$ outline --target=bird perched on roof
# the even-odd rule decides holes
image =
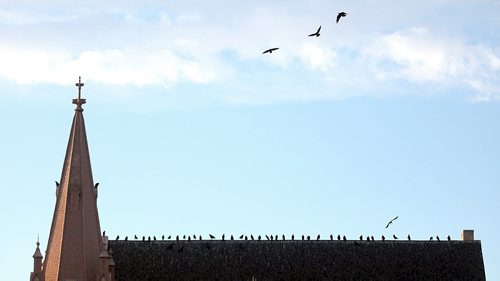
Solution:
[[[330,240],[333,240],[333,236],[334,235],[330,234]]]
[[[274,238],[273,235],[270,235],[271,242],[272,241],[273,241]]]
[[[374,237],[372,235],[371,237],[371,241],[374,241]]]
[[[429,240],[429,241],[433,241],[433,237],[431,236]]]
[[[99,185],[99,183],[96,183],[94,186],[94,188],[97,188]]]
[[[165,235],[162,235],[162,240],[166,239],[165,238]]]
[[[320,240],[320,234],[317,235],[317,240]]]
[[[230,240],[234,240],[234,236],[232,234],[230,237]]]
[[[199,240],[201,241],[202,240],[202,236],[200,234],[199,236]]]
[[[396,216],[396,217],[389,221],[386,226],[385,228],[388,228],[397,218],[398,220],[398,216]]]
[[[386,239],[384,235],[383,234],[381,238],[383,242],[384,240],[385,242],[385,238]]]
[[[222,241],[226,240],[225,239],[225,234],[223,234],[222,237]]]
[[[156,241],[156,237],[154,236],[153,235],[153,240]]]
[[[118,234],[115,240],[119,240],[119,236]]]
[[[239,238],[239,239],[243,239],[244,235],[242,234]]]
[[[211,234],[209,234],[209,236],[212,240],[215,239],[215,238],[216,237]]]
[[[151,237],[149,235],[148,237],[148,241],[151,241]]]
[[[245,234],[244,239],[244,240],[248,240],[248,238]]]
[[[126,236],[124,240],[127,241],[128,241],[128,236]]]
[[[145,236],[143,236],[142,239],[142,241],[145,241]]]
[[[341,238],[345,241],[347,240],[347,239],[345,235]]]
[[[449,234],[447,237],[448,242],[449,241],[451,241],[451,238]]]
[[[291,239],[293,242],[294,238],[294,234],[291,235]]]
[[[171,235],[170,234],[167,238],[167,239],[171,239]]]
[[[261,234],[260,236],[259,234],[257,239],[260,241],[261,239]]]
[[[193,238],[196,239],[197,239],[195,234],[194,236],[193,234]]]
[[[191,241],[191,236],[188,236],[188,241]]]
[[[440,241],[440,239],[438,235],[436,237],[437,242],[438,241]]]
[[[179,239],[179,235],[176,236],[176,241],[179,241],[180,237]],[[144,239],[144,236],[143,237]]]
[[[254,238],[252,234],[250,236],[252,241],[253,239],[254,241]]]
[[[310,240],[310,236],[308,234],[307,238],[308,242]]]
[[[103,231],[102,236],[105,236],[106,232],[107,231]]]
[[[336,21],[337,25],[341,17],[344,17],[348,15],[348,14],[344,12],[340,12],[337,16]]]
[[[363,239],[363,235],[360,235],[359,239],[362,241]]]
[[[266,239],[269,240],[270,240],[269,236],[267,235],[265,235]]]
[[[58,186],[60,185],[58,181],[55,181],[56,187],[60,187]]]
[[[411,238],[409,234],[408,235],[407,237],[410,242],[411,240]]]
[[[319,37],[320,35],[321,26],[319,26],[318,30],[314,33],[307,35],[311,37],[314,36]]]
[[[183,239],[186,239],[186,235],[183,235]]]
[[[134,235],[134,239],[138,240],[136,239],[138,239],[137,235]]]
[[[341,240],[341,236],[339,234],[337,237],[337,240]]]
[[[393,238],[396,240],[400,239],[394,234],[393,233]]]

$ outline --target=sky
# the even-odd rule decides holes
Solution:
[[[462,229],[474,229],[476,239],[481,240],[487,280],[500,280],[500,226],[497,222],[500,211],[500,24],[500,0],[344,1],[222,1],[24,1],[0,0],[0,175],[2,179],[0,186],[0,260],[6,280],[27,280],[38,235],[43,253],[46,247],[55,203],[55,179],[59,181],[74,108],[70,100],[76,97],[78,76],[83,77],[82,97],[87,99],[84,113],[95,182],[101,183],[98,204],[101,226],[111,237],[128,235],[259,234],[345,235],[353,239],[362,235],[411,237],[426,240],[435,235],[459,239]],[[336,24],[334,19],[340,10],[349,13]],[[384,228],[388,220],[400,216],[388,230]],[[321,26],[321,37],[308,37]],[[270,47],[280,47],[271,54],[261,54]]]

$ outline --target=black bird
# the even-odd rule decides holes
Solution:
[[[314,36],[319,37],[320,35],[321,25],[316,32],[312,34],[307,35],[309,36]]]
[[[261,235],[258,235],[258,239],[260,242],[261,238]]]
[[[225,239],[225,234],[223,234],[222,237],[222,241],[226,240]]]
[[[433,241],[433,237],[431,236],[429,240],[429,241]]]
[[[59,182],[55,181],[56,187],[59,187],[60,183],[59,185]]]
[[[115,240],[119,240],[119,235],[118,235]]]
[[[370,237],[368,235],[366,238],[366,241],[370,241]]]
[[[197,239],[195,234],[194,236],[193,234],[193,238],[196,239]]]
[[[310,236],[308,234],[307,238],[308,242],[310,240]]]
[[[347,240],[347,239],[345,235],[343,237],[344,242],[345,241]]]
[[[176,241],[179,241],[180,237],[179,239],[179,235],[176,236]]]
[[[149,235],[148,237],[148,241],[151,241],[151,237]]]
[[[142,241],[145,241],[145,236],[143,236],[142,239]]]
[[[304,235],[302,235],[302,240],[304,240]]]
[[[409,234],[408,235],[407,237],[410,242],[411,240],[411,238]]]
[[[252,234],[250,236],[252,241],[253,239],[254,241],[254,238]]]
[[[363,235],[360,235],[359,239],[362,241],[363,239]]]
[[[320,240],[320,235],[318,233],[317,238],[317,240]]]
[[[186,239],[186,235],[183,235],[183,239]]]
[[[330,234],[330,240],[333,240],[333,236],[334,235]]]
[[[344,12],[340,12],[337,16],[336,21],[337,24],[342,16],[343,17],[344,17],[348,15],[348,14]]]
[[[136,239],[138,239],[137,235],[134,235],[134,239],[138,240]]]
[[[372,235],[371,237],[371,241],[374,241],[374,237]]]
[[[339,234],[337,237],[337,240],[341,240],[341,236]]]
[[[96,183],[94,186],[94,188],[97,188],[99,184],[100,183]]]
[[[191,236],[188,236],[188,241],[191,241]]]
[[[234,240],[234,236],[232,234],[230,237],[231,240]]]
[[[106,231],[103,231],[102,237],[103,236],[105,236]]]
[[[439,241],[440,241],[440,240],[439,236],[436,236],[436,240]]]
[[[244,239],[247,240],[248,240],[248,238],[245,234]]]
[[[154,236],[153,235],[153,240],[156,241],[156,237]]]
[[[170,234],[167,238],[167,239],[171,239],[171,235]]]
[[[200,234],[199,236],[199,240],[201,241],[202,240],[202,236]]]
[[[244,235],[242,235],[238,238],[240,239],[243,239]]]
[[[383,242],[384,240],[385,242],[385,238],[386,239],[384,235],[383,234],[381,238]]]
[[[278,238],[278,235],[275,235],[275,239],[277,242]]]
[[[267,235],[265,235],[266,239],[269,240],[270,240],[269,236]]]
[[[447,237],[448,242],[449,241],[451,241],[451,238],[449,234]]]
[[[124,240],[127,241],[128,241],[128,236],[126,236]]]
[[[396,240],[399,238],[397,236],[393,234],[393,238]]]
[[[390,224],[394,223],[392,222],[394,221],[399,218],[398,217],[397,215],[396,217],[389,221],[386,226],[385,228],[387,228],[391,225]]]
[[[286,239],[285,240],[285,235],[283,233],[282,238],[282,240],[285,241]]]
[[[165,235],[162,235],[162,240],[166,239],[165,238]]]
[[[294,238],[294,234],[292,234],[291,239],[293,242]]]
[[[209,237],[212,239],[216,239],[214,238],[216,237],[211,234],[209,234]]]
[[[272,242],[274,238],[273,235],[270,235],[271,240]]]
[[[274,51],[280,49],[278,48],[271,48],[266,50],[262,53],[264,54],[268,53],[272,53]]]

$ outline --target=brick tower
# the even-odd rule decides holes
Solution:
[[[97,206],[97,186],[94,186],[84,121],[82,105],[86,103],[86,99],[81,99],[81,89],[83,85],[80,78],[77,84],[78,90],[78,97],[72,101],[76,106],[60,181],[56,188],[56,202],[45,259],[43,263],[43,281],[82,281],[97,280],[100,270],[100,258],[102,246],[102,241]]]

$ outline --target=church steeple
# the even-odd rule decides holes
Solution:
[[[101,240],[99,219],[97,208],[97,189],[94,185],[82,107],[87,101],[81,98],[81,89],[84,85],[79,77],[79,82],[75,84],[78,88],[78,97],[72,101],[76,106],[60,181],[58,188],[56,203],[43,270],[45,281],[70,280],[96,280],[102,244]]]

